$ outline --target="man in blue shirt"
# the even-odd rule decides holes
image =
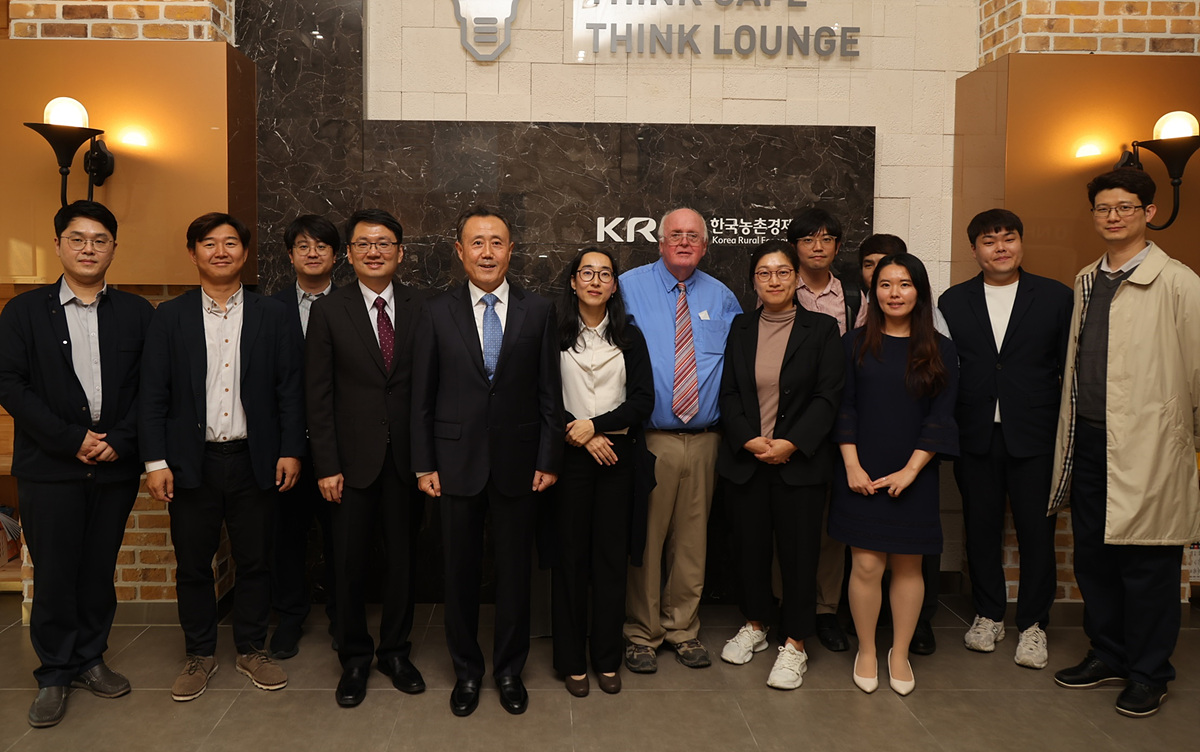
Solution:
[[[644,565],[629,569],[625,664],[634,673],[654,673],[657,669],[656,650],[665,640],[685,666],[702,669],[712,663],[699,638],[698,608],[704,580],[708,515],[712,500],[718,444],[718,393],[726,339],[731,321],[742,310],[732,292],[721,282],[697,268],[707,249],[707,225],[694,209],[679,208],[665,214],[658,226],[660,261],[624,273],[619,281],[629,314],[646,337],[654,372],[655,407],[647,426],[646,445],[656,457],[656,487],[650,496]],[[667,568],[665,580],[659,566]]]

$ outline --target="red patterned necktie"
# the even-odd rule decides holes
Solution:
[[[378,337],[385,368],[390,371],[394,355],[394,329],[386,310],[386,302],[383,297],[378,297],[374,305],[378,309],[377,322]]]
[[[677,285],[679,292],[677,303],[675,325],[675,365],[672,410],[686,424],[697,415],[699,402],[697,370],[690,313],[686,297],[686,285],[681,282]]]

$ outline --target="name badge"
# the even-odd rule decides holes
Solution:
[[[706,321],[710,320],[709,312],[705,310],[699,313],[700,320]]]

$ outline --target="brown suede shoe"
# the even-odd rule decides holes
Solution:
[[[188,655],[184,668],[176,679],[172,686],[172,699],[179,702],[190,701],[203,694],[207,686],[208,679],[217,671],[218,665],[214,656],[206,656]]]
[[[288,680],[285,672],[265,651],[257,650],[252,652],[239,655],[236,662],[237,671],[250,678],[253,684],[260,689],[271,691],[282,689],[287,686]]]

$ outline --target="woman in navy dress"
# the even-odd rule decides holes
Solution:
[[[857,687],[869,693],[877,689],[879,670],[875,642],[883,572],[890,565],[892,573],[889,597],[893,618],[893,643],[888,655],[889,684],[896,693],[907,696],[916,686],[907,654],[923,600],[922,555],[941,553],[937,454],[958,455],[958,434],[953,415],[958,379],[957,355],[953,343],[934,329],[932,298],[925,266],[914,255],[902,253],[885,256],[875,268],[866,325],[847,334],[843,341],[847,362],[845,387],[834,436],[843,457],[829,518],[829,536],[850,546],[853,556],[848,598],[859,642],[853,677]]]

